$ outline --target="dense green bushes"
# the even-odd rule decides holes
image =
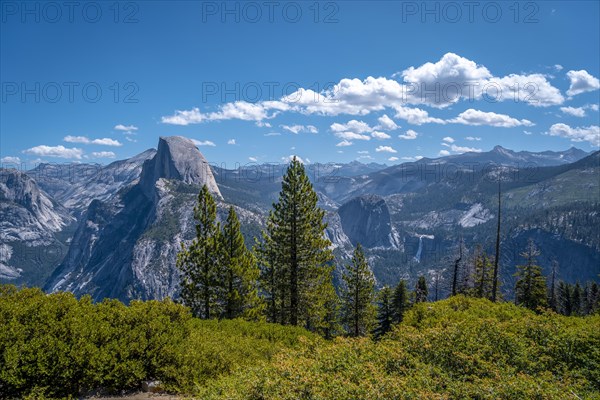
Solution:
[[[64,397],[99,388],[117,391],[137,388],[144,379],[160,379],[170,390],[193,392],[207,380],[269,358],[282,348],[297,344],[299,335],[313,336],[304,330],[263,323],[252,323],[240,320],[224,321],[202,321],[193,319],[186,308],[170,301],[132,302],[128,307],[115,300],[107,300],[94,305],[88,296],[78,300],[69,292],[46,295],[39,289],[18,290],[12,286],[0,286],[0,398],[20,398],[30,393],[41,393],[51,397]]]
[[[200,398],[221,399],[491,399],[533,399],[600,398],[600,317],[574,318],[560,316],[553,313],[539,315],[508,303],[494,304],[487,300],[455,297],[435,303],[420,303],[407,313],[403,322],[381,341],[375,342],[368,339],[336,339],[323,345],[307,340],[301,348],[278,356],[271,362],[251,370],[221,378],[200,393]]]
[[[88,297],[78,300],[66,293],[47,295],[36,289],[18,290],[10,286],[0,286],[0,398],[21,398],[35,392],[51,397],[64,397],[100,387],[116,390],[135,388],[145,379],[159,379],[171,390],[210,399],[509,399],[560,399],[571,398],[600,399],[600,316],[566,317],[551,312],[538,314],[509,303],[494,304],[486,300],[460,296],[434,303],[419,303],[405,314],[403,321],[381,340],[339,338],[326,341],[302,329],[240,320],[200,320],[192,318],[186,308],[169,301],[132,302],[129,307],[112,300],[93,305]]]

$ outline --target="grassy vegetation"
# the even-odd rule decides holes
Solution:
[[[535,313],[508,303],[494,304],[486,300],[458,297],[434,303],[419,303],[405,315],[404,321],[382,340],[337,338],[328,342],[302,329],[258,322],[202,320],[193,319],[185,308],[170,301],[133,302],[129,307],[113,300],[94,304],[87,297],[79,300],[66,293],[47,295],[36,289],[18,290],[11,286],[1,286],[0,294],[0,398],[22,398],[28,396],[67,397],[94,388],[124,389],[135,388],[145,379],[160,379],[171,391],[206,399],[590,399],[600,399],[600,316],[567,317],[548,312]]]

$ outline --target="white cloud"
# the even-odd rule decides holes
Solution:
[[[373,160],[374,158],[372,156],[368,155],[365,155],[357,157],[357,160],[365,159],[369,160]]]
[[[384,114],[384,115],[378,118],[379,125],[375,127],[377,128],[375,129],[389,130],[387,131],[395,130],[399,128],[400,128],[391,118]]]
[[[277,132],[270,132],[263,135],[267,137],[274,136],[281,136],[281,133]]]
[[[532,135],[533,133],[533,132],[525,130],[522,132],[526,135]]]
[[[374,150],[377,152],[384,152],[393,153],[397,153],[397,151],[396,150],[389,146],[379,146]]]
[[[299,156],[295,155],[288,155],[290,156],[282,157],[281,158],[284,163],[291,163],[295,156],[296,160],[303,164],[305,163],[303,159]]]
[[[82,150],[78,148],[66,148],[62,145],[56,146],[39,145],[23,151],[23,153],[32,155],[52,157],[72,159],[81,159],[83,154]]]
[[[416,161],[423,159],[421,158],[425,158],[423,156],[419,155],[413,157],[415,158],[413,159],[418,160]]]
[[[428,62],[418,67],[410,67],[402,72],[403,79],[410,85],[411,91],[412,102],[415,103],[427,104],[434,107],[445,107],[457,102],[462,97],[466,97],[463,92],[465,83],[472,83],[476,84],[485,81],[493,76],[486,67],[479,65],[472,61],[452,53],[446,53],[440,60],[434,63]]]
[[[481,87],[482,92],[480,94],[484,99],[490,102],[501,101],[508,101],[523,102],[536,107],[545,107],[562,104],[564,102],[564,98],[559,89],[551,85],[548,81],[546,76],[541,74],[533,74],[525,75],[511,74],[501,78],[492,78]]]
[[[488,125],[486,126],[500,127],[531,126],[535,125],[530,121],[525,119],[519,120],[503,114],[499,114],[492,112],[485,112],[473,109],[468,109],[462,113],[456,118],[449,120],[449,122],[475,126]]]
[[[413,140],[417,138],[418,134],[418,133],[413,130],[409,130],[411,129],[407,130],[405,134],[402,134],[398,136],[399,138],[407,140]]]
[[[438,154],[440,156],[446,156],[450,155],[450,152],[446,150],[440,150]]]
[[[482,140],[481,137],[478,137],[469,136],[465,137],[466,140],[471,141],[480,141]]]
[[[119,141],[108,138],[102,138],[100,139],[95,139],[90,142],[92,144],[102,145],[109,146],[114,146],[118,147],[123,145]]]
[[[122,131],[127,132],[137,131],[138,129],[139,128],[133,125],[127,125],[119,124],[113,127],[114,130]]]
[[[11,156],[7,156],[0,159],[0,162],[8,164],[19,164],[21,163],[21,159],[18,157]]]
[[[364,133],[368,133],[373,131],[373,128],[363,121],[352,120],[345,123],[347,124],[333,123],[329,128],[334,132],[339,132],[348,131],[361,134]]]
[[[373,131],[371,134],[372,137],[378,139],[382,140],[391,138],[391,136],[383,132],[377,131]]]
[[[443,124],[447,123],[443,120],[438,118],[430,117],[427,111],[417,108],[413,108],[397,105],[393,107],[396,111],[395,118],[406,120],[409,123],[415,125],[421,125],[427,123],[433,123]]]
[[[217,145],[213,142],[208,140],[204,141],[200,141],[195,139],[191,139],[192,142],[197,146],[207,146],[214,147]]]
[[[579,117],[584,117],[585,115],[585,109],[582,107],[561,107],[560,109],[563,113],[568,114],[572,116]]]
[[[599,105],[597,104],[590,104],[592,105],[588,105],[588,108],[593,110],[594,111],[599,111]]]
[[[265,127],[270,128],[273,126],[270,123],[261,121],[257,121],[255,122],[256,126],[261,127]]]
[[[335,132],[334,135],[339,138],[345,140],[370,140],[371,138],[370,136],[362,134],[355,133],[355,132],[346,131],[344,132]]]
[[[600,146],[600,127],[598,126],[578,127],[574,128],[562,123],[558,123],[551,126],[547,134],[551,136],[557,136],[567,138],[574,142],[582,142],[586,141],[595,146]]]
[[[259,160],[255,157],[248,157],[249,161],[253,162],[257,162]]]
[[[394,162],[399,160],[399,158],[397,157],[391,157],[387,159],[389,160],[387,161]]]
[[[280,125],[281,128],[295,134],[302,133],[300,132],[318,133],[318,129],[315,126],[311,125],[294,125],[290,126],[286,125]]]
[[[350,146],[354,143],[353,142],[346,140],[344,140],[336,144],[336,147],[343,147]]]
[[[477,153],[482,152],[482,149],[481,149],[469,147],[458,146],[453,144],[448,146],[453,152],[458,153],[475,152]]]
[[[554,64],[554,69],[557,71],[561,71],[564,67],[562,65],[558,64],[556,64],[555,66]]]
[[[92,152],[91,155],[92,157],[97,158],[115,158],[115,156],[116,156],[114,152],[106,151],[103,151],[99,152]]]
[[[365,150],[361,151],[357,151],[358,154],[369,154],[369,151]]]
[[[114,146],[118,147],[123,145],[119,141],[108,138],[94,139],[90,139],[84,136],[74,136],[68,135],[63,138],[63,141],[71,143],[90,144],[102,145],[109,146]]]
[[[205,119],[204,114],[200,113],[199,108],[196,107],[191,110],[176,110],[174,115],[170,116],[164,116],[161,118],[161,122],[167,124],[186,126],[186,125],[200,123]]]
[[[456,141],[451,137],[444,137],[442,140],[445,142],[449,143],[453,143]]]
[[[227,144],[230,145],[234,145],[236,144],[236,140],[235,139],[232,139],[228,140]]]
[[[600,83],[599,79],[592,76],[585,70],[576,71],[572,70],[567,72],[567,76],[570,81],[570,86],[566,93],[570,96],[572,96],[586,92],[597,90],[600,88]]]

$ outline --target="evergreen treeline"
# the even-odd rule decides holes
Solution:
[[[346,266],[338,296],[332,283],[333,261],[330,242],[325,235],[324,211],[317,206],[318,198],[301,162],[293,158],[284,176],[278,200],[269,214],[261,238],[257,239],[252,250],[248,250],[244,242],[235,208],[230,207],[227,219],[221,226],[216,217],[216,203],[206,186],[202,187],[194,213],[196,224],[196,238],[178,254],[177,264],[182,273],[181,301],[199,318],[264,320],[285,325],[301,326],[329,338],[338,335],[383,337],[396,324],[401,322],[406,311],[415,304],[438,299],[442,277],[440,272],[428,282],[425,276],[419,276],[413,291],[409,290],[407,281],[400,280],[395,288],[384,287],[377,293],[376,282],[366,256],[359,243],[356,247],[350,265]],[[525,262],[516,269],[515,303],[534,310],[545,307],[566,315],[587,315],[598,310],[598,284],[572,285],[557,281],[554,267],[550,286],[535,258],[541,254],[531,239],[521,255]],[[457,256],[451,263],[451,295],[459,294],[496,301],[498,297],[498,255],[487,255],[481,245],[477,245],[472,255],[468,255],[461,238]],[[501,225],[498,217],[496,241],[496,250],[498,254]],[[498,216],[501,210],[500,204],[501,192],[498,184]]]

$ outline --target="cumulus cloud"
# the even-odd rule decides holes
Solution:
[[[475,152],[477,153],[482,152],[482,149],[477,148],[458,146],[453,144],[451,145],[447,145],[453,152],[458,153]]]
[[[18,157],[11,156],[7,156],[0,159],[0,162],[7,164],[19,164],[21,163],[21,159]]]
[[[71,159],[81,159],[83,155],[82,149],[76,148],[66,148],[62,145],[56,146],[39,145],[28,149],[23,151],[23,153],[33,155],[42,156]]]
[[[585,109],[582,107],[561,107],[560,109],[563,113],[568,114],[572,116],[579,117],[584,117],[585,115]]]
[[[118,147],[123,145],[119,141],[108,138],[92,139],[87,138],[89,137],[81,136],[74,136],[68,135],[63,138],[63,141],[71,143],[90,144],[102,145],[109,146],[114,146]]]
[[[462,113],[456,118],[449,120],[449,122],[476,126],[483,125],[497,127],[534,126],[534,124],[530,121],[525,119],[519,120],[503,114],[499,114],[492,112],[485,112],[473,109],[468,109]]]
[[[444,137],[442,140],[445,142],[449,143],[453,143],[456,141],[451,137]]]
[[[281,128],[295,134],[298,134],[302,132],[314,133],[318,133],[318,129],[315,126],[311,125],[294,125],[290,126],[286,125],[280,125]]]
[[[391,118],[384,114],[384,115],[378,118],[379,125],[376,126],[376,129],[387,130],[389,131],[394,130],[400,128]]]
[[[377,152],[384,152],[393,153],[397,153],[397,151],[390,146],[379,146],[374,150]]]
[[[390,157],[389,156],[388,161],[393,162],[397,161],[400,159],[397,157]]]
[[[438,154],[440,156],[446,156],[450,155],[450,152],[447,150],[440,150]]]
[[[600,126],[576,127],[571,127],[563,123],[558,123],[551,126],[547,134],[551,136],[555,136],[567,138],[574,142],[582,142],[586,141],[595,146],[600,146]]]
[[[419,108],[414,108],[398,105],[394,106],[395,112],[396,110],[395,118],[406,120],[409,123],[415,125],[421,125],[427,123],[431,123],[444,124],[446,123],[443,119],[431,117],[429,116],[428,112]]]
[[[392,138],[391,137],[391,136],[383,132],[377,131],[373,131],[371,134],[372,137],[378,139],[383,140]]]
[[[364,133],[368,133],[373,131],[373,128],[363,121],[351,120],[344,124],[338,123],[334,123],[329,127],[334,132],[339,132],[348,131],[361,134]]]
[[[481,141],[481,137],[478,137],[468,136],[464,138],[467,140],[470,141]]]
[[[115,156],[116,156],[114,152],[106,151],[102,151],[100,152],[92,152],[91,155],[94,158],[115,158]]]
[[[407,130],[405,134],[402,134],[398,136],[399,138],[407,140],[413,140],[417,138],[418,134],[418,133],[413,130],[409,130],[411,129]]]
[[[300,156],[294,155],[291,155],[282,157],[281,158],[284,163],[291,163],[294,158],[296,158],[296,160],[303,164],[305,164],[305,162]],[[307,161],[308,163],[308,160]]]
[[[119,124],[115,126],[114,127],[113,129],[118,131],[129,132],[137,131],[138,129],[139,128],[133,125],[127,125]]]
[[[370,140],[371,138],[369,135],[361,134],[353,132],[348,131],[344,131],[342,132],[335,132],[334,135],[339,138],[345,140]]]
[[[352,142],[347,140],[343,140],[335,145],[337,146],[335,147],[343,147],[350,146],[354,143]]]
[[[234,145],[236,144],[236,140],[235,139],[232,139],[228,140],[227,144],[230,145]]]
[[[598,78],[594,77],[585,70],[573,71],[575,70],[571,70],[567,72],[567,76],[570,81],[570,86],[566,93],[570,96],[572,96],[591,91],[598,90],[600,87],[600,82]]]
[[[191,139],[192,142],[197,146],[205,146],[214,147],[217,145],[213,142],[208,140],[202,141],[197,140],[195,139]]]
[[[394,119],[406,120],[410,124],[419,125],[427,123],[443,124],[448,122],[442,119],[429,116],[428,112],[417,107],[423,105],[439,108],[448,107],[462,100],[474,101],[481,100],[490,102],[507,101],[518,101],[534,106],[544,107],[562,104],[565,100],[559,90],[552,85],[545,74],[512,74],[505,76],[495,76],[484,66],[453,53],[447,53],[437,61],[409,67],[397,75],[401,81],[384,77],[344,78],[330,88],[319,92],[310,89],[300,88],[295,92],[276,100],[253,103],[238,101],[221,105],[216,112],[201,112],[197,107],[190,110],[177,110],[171,115],[162,117],[161,121],[168,124],[185,125],[207,121],[234,119],[253,121],[259,126],[268,126],[266,120],[273,118],[282,112],[293,112],[308,115],[320,115],[329,116],[348,115],[363,116],[378,111],[395,110]],[[340,124],[335,125],[339,132],[369,133],[375,130],[383,131],[397,129],[397,125],[385,114],[378,119],[379,124],[374,129],[361,121],[353,120],[357,125]],[[579,77],[572,91],[583,90]],[[588,82],[587,88],[595,83]]]

